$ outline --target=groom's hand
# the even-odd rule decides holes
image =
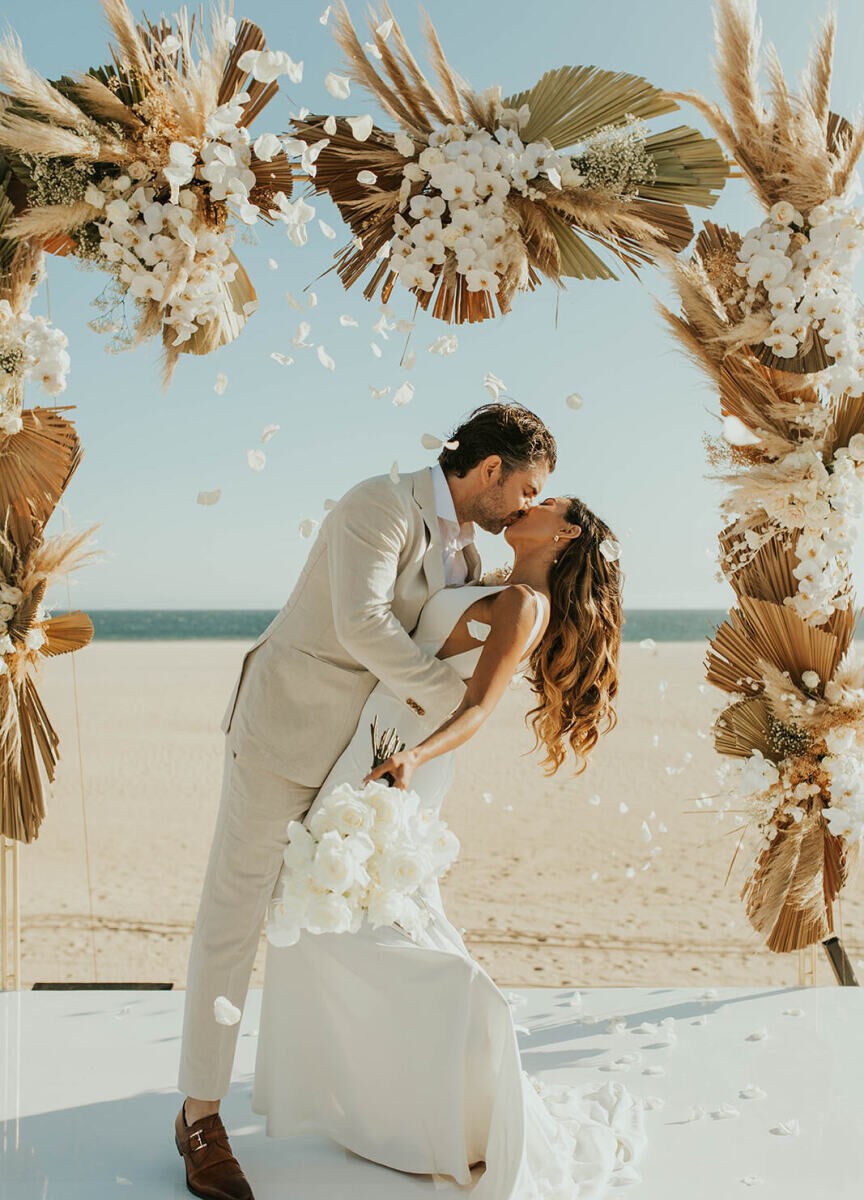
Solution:
[[[398,752],[371,770],[363,780],[364,785],[369,782],[381,779],[385,776],[389,776],[393,786],[404,790],[408,788],[418,764],[413,750],[407,750]]]

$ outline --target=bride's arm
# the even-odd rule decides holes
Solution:
[[[416,746],[398,753],[371,771],[363,782],[390,774],[398,787],[407,787],[415,770],[425,762],[460,746],[474,735],[496,706],[519,665],[535,621],[537,600],[532,589],[519,585],[512,585],[496,595],[493,601],[491,629],[461,703],[454,713],[430,735]]]

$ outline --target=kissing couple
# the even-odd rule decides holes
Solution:
[[[250,1200],[254,1193],[230,1146],[218,1107],[229,1088],[238,1030],[214,1019],[217,996],[242,1009],[263,924],[283,893],[288,822],[308,822],[334,787],[380,778],[417,793],[424,808],[437,816],[452,784],[455,752],[485,723],[516,673],[523,672],[535,702],[528,714],[549,775],[573,754],[582,772],[600,735],[614,726],[623,604],[616,541],[609,527],[576,496],[553,496],[536,502],[557,461],[556,440],[537,416],[520,404],[495,402],[478,407],[453,433],[434,467],[360,481],[328,512],[288,601],[247,653],[221,726],[226,736],[222,795],[189,957],[178,1087],[186,1098],[175,1120],[175,1140],[192,1194],[222,1200]],[[637,1166],[646,1142],[642,1104],[620,1081],[578,1086],[546,1082],[523,1071],[509,1001],[471,954],[446,916],[437,883],[423,893],[431,918],[414,938],[397,924],[303,935],[290,946],[268,942],[252,1105],[274,1138],[316,1133],[377,1164],[429,1178],[429,1189],[471,1193],[473,1200],[599,1200],[609,1189],[641,1179]],[[504,537],[515,560],[507,578],[483,582],[474,526]],[[370,725],[397,729],[404,747],[370,770]]]

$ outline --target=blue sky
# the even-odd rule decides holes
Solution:
[[[113,356],[88,325],[104,277],[59,259],[50,261],[50,316],[69,335],[73,369],[60,403],[70,404],[86,453],[65,500],[74,528],[102,523],[96,537],[105,558],[73,576],[73,606],[86,608],[277,608],[286,600],[310,545],[297,531],[304,517],[322,518],[325,498],[337,498],[360,478],[388,471],[393,461],[410,471],[435,460],[419,443],[422,433],[446,434],[472,407],[488,399],[481,380],[490,370],[507,382],[509,395],[538,411],[559,439],[559,465],[544,494],[577,493],[609,523],[622,541],[626,607],[728,607],[734,593],[714,576],[720,485],[706,479],[702,435],[717,430],[715,398],[700,374],[675,348],[654,308],[653,297],[671,298],[656,271],[614,282],[575,282],[562,294],[549,284],[517,299],[509,316],[472,327],[448,327],[419,312],[411,341],[418,363],[410,372],[398,366],[405,337],[392,333],[379,360],[369,348],[379,310],[326,272],[342,239],[337,211],[318,197],[315,214],[337,228],[337,241],[328,241],[311,222],[307,247],[296,249],[279,229],[265,228],[234,245],[259,294],[260,306],[237,341],[207,358],[183,357],[168,392],[161,389],[156,345]],[[712,13],[708,0],[589,3],[552,0],[529,6],[510,0],[426,1],[451,65],[479,89],[500,82],[506,94],[532,85],[547,68],[589,63],[639,74],[668,89],[695,89],[719,99],[712,71]],[[255,124],[256,132],[286,130],[290,112],[306,104],[312,111],[350,115],[379,112],[356,86],[346,101],[333,101],[323,86],[325,73],[342,68],[332,34],[318,22],[324,3],[252,1],[234,11],[261,24],[270,45],[305,63],[303,83],[288,83]],[[104,62],[107,29],[99,4],[41,0],[8,16],[32,64],[50,78]],[[823,5],[812,0],[763,0],[760,7],[767,40],[774,41],[789,76],[802,69]],[[833,108],[845,114],[859,107],[864,11],[854,0],[840,0]],[[742,180],[731,181],[714,210],[693,210],[697,225],[706,216],[744,231],[761,218]],[[314,352],[289,346],[300,319],[310,320],[312,344],[322,343],[336,362],[336,372],[325,371]],[[419,9],[407,0],[392,0],[394,12],[420,57]],[[396,387],[407,378],[415,385],[414,399],[404,408],[371,397],[369,388]],[[282,426],[266,447],[267,468],[254,474],[245,460],[271,422]],[[426,352],[428,344],[448,330],[458,333],[459,351],[443,359]],[[497,566],[508,557],[503,541],[481,534],[484,563]],[[318,305],[302,315],[287,306],[285,291],[300,297],[308,286],[317,293]],[[413,317],[413,298],[395,288],[392,303],[396,316]],[[222,500],[210,509],[196,504],[198,491],[222,488]],[[686,109],[661,123],[705,126],[695,112]],[[294,354],[295,365],[283,368],[270,358],[271,350]],[[578,413],[564,404],[572,391],[585,397]],[[364,20],[365,5],[348,0],[356,25]],[[220,371],[229,377],[223,396],[213,392]],[[342,312],[356,317],[360,328],[340,327]],[[864,567],[864,546],[852,558],[856,574]],[[33,308],[44,312],[49,299],[43,288]],[[64,608],[65,588],[47,599]]]

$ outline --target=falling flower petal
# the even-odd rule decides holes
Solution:
[[[366,185],[374,185],[377,181],[377,175],[373,172],[367,169],[359,171],[356,178],[359,183]]]
[[[387,40],[393,28],[393,19],[388,19],[376,28],[376,32],[383,40]]]
[[[334,98],[341,99],[346,99],[350,93],[350,81],[348,77],[343,76],[330,72],[325,78],[325,86],[327,90]]]
[[[373,353],[376,357],[380,358],[382,355],[382,349],[377,343],[373,342],[370,345]]]
[[[405,380],[397,389],[393,397],[393,404],[397,406],[403,406],[408,404],[414,396],[414,386],[409,382]]]
[[[216,504],[221,497],[221,489],[217,489],[212,491],[202,491],[198,493],[197,500],[197,504],[204,506],[211,506]]]
[[[235,1025],[241,1020],[241,1010],[232,1004],[228,998],[223,995],[219,995],[214,1001],[213,1008],[215,1020],[219,1023],[225,1025]]]
[[[749,1084],[739,1090],[739,1097],[743,1099],[757,1099],[764,1098],[767,1093],[757,1085],[753,1084]]]
[[[582,396],[577,393],[572,394],[567,396],[565,401],[568,407],[574,410],[577,410],[581,408],[584,402]]]
[[[308,308],[316,307],[318,302],[317,293],[310,291],[308,295],[307,304]]]
[[[247,450],[247,461],[250,468],[256,472],[264,469],[266,462],[266,457],[263,451],[259,449]]]
[[[311,330],[311,326],[308,322],[302,321],[299,325],[295,336],[292,340],[292,344],[298,348],[311,345],[306,340]]]
[[[641,826],[640,834],[642,842],[650,842],[652,839],[652,833],[647,823],[643,819]]]
[[[363,141],[367,140],[371,133],[373,128],[373,119],[368,113],[360,116],[347,118],[347,122],[351,128],[354,140]]]
[[[647,1075],[665,1075],[665,1068],[658,1065],[656,1066],[648,1066],[642,1069],[642,1074]]]
[[[782,1010],[783,1015],[788,1015],[798,1017],[805,1016],[805,1010],[798,1008],[789,1008]]]
[[[442,335],[427,347],[428,351],[443,357],[452,353],[458,348],[458,337],[454,334]]]
[[[269,269],[273,271],[277,270],[279,265],[277,261],[272,258],[268,258],[268,265]]]
[[[331,5],[328,5],[323,12],[319,18],[319,22],[322,26],[326,26],[330,15],[331,9]]]
[[[710,1116],[715,1120],[719,1120],[733,1118],[741,1116],[740,1111],[728,1102],[725,1102],[720,1105],[719,1109],[711,1111]]]
[[[608,561],[616,561],[620,556],[620,548],[617,542],[606,537],[600,544],[600,551]]]
[[[622,801],[619,804],[619,812],[623,814],[629,811],[629,807],[626,802]]]
[[[656,642],[651,638],[644,638],[639,643],[640,648],[652,652],[656,651],[657,647]]]
[[[329,511],[335,508],[338,502],[329,498],[328,498],[325,499],[323,507],[325,511]]]
[[[282,143],[276,135],[271,133],[263,133],[253,142],[252,147],[257,158],[263,161],[268,162],[281,152],[283,148]]]
[[[331,114],[326,119],[323,126],[325,132],[331,136],[335,135],[337,131],[337,124],[335,116]]]
[[[221,395],[225,392],[228,382],[227,374],[222,373],[218,373],[214,385],[214,390],[216,394]]]
[[[389,386],[382,389],[376,389],[370,386],[370,391],[372,398],[376,400],[381,399],[389,395],[391,389]]]
[[[270,357],[281,365],[285,366],[292,365],[294,361],[292,357],[276,352],[271,352]]]
[[[322,234],[329,239],[333,239],[336,237],[336,233],[334,229],[321,219],[319,219],[318,223]]]
[[[293,296],[290,291],[286,291],[286,299],[288,302],[289,306],[302,312],[302,306]]]
[[[300,537],[307,538],[311,537],[317,528],[319,523],[316,519],[308,518],[300,522],[299,527]]]
[[[412,369],[416,364],[416,352],[412,350],[405,357],[402,365],[407,369]]]
[[[317,348],[317,355],[321,365],[330,371],[335,371],[335,361],[326,352],[323,345],[319,345]]]
[[[762,1040],[768,1036],[768,1029],[763,1027],[764,1028],[754,1031],[748,1035],[747,1034],[746,1040]]]
[[[340,324],[344,327],[357,327],[358,323],[356,319],[349,315],[342,314],[339,318]]]
[[[501,391],[506,389],[506,384],[500,379],[488,371],[484,377],[483,385],[493,398],[497,401]]]
[[[487,623],[472,619],[467,624],[467,630],[473,639],[484,643],[491,631],[491,625]]]
[[[261,439],[261,444],[266,444],[280,428],[280,424],[271,424],[266,426],[262,432]]]
[[[421,445],[425,448],[431,450],[440,449],[443,445],[442,440],[435,436],[427,433],[424,433],[421,437]]]
[[[172,55],[180,49],[181,44],[178,38],[172,34],[167,37],[159,44],[159,48],[162,54],[166,56]]]
[[[400,478],[398,467],[398,462],[394,461],[389,472],[392,482],[397,483],[399,482]]]
[[[363,45],[364,50],[369,54],[380,60],[384,57],[376,45],[370,42],[365,42]]]

